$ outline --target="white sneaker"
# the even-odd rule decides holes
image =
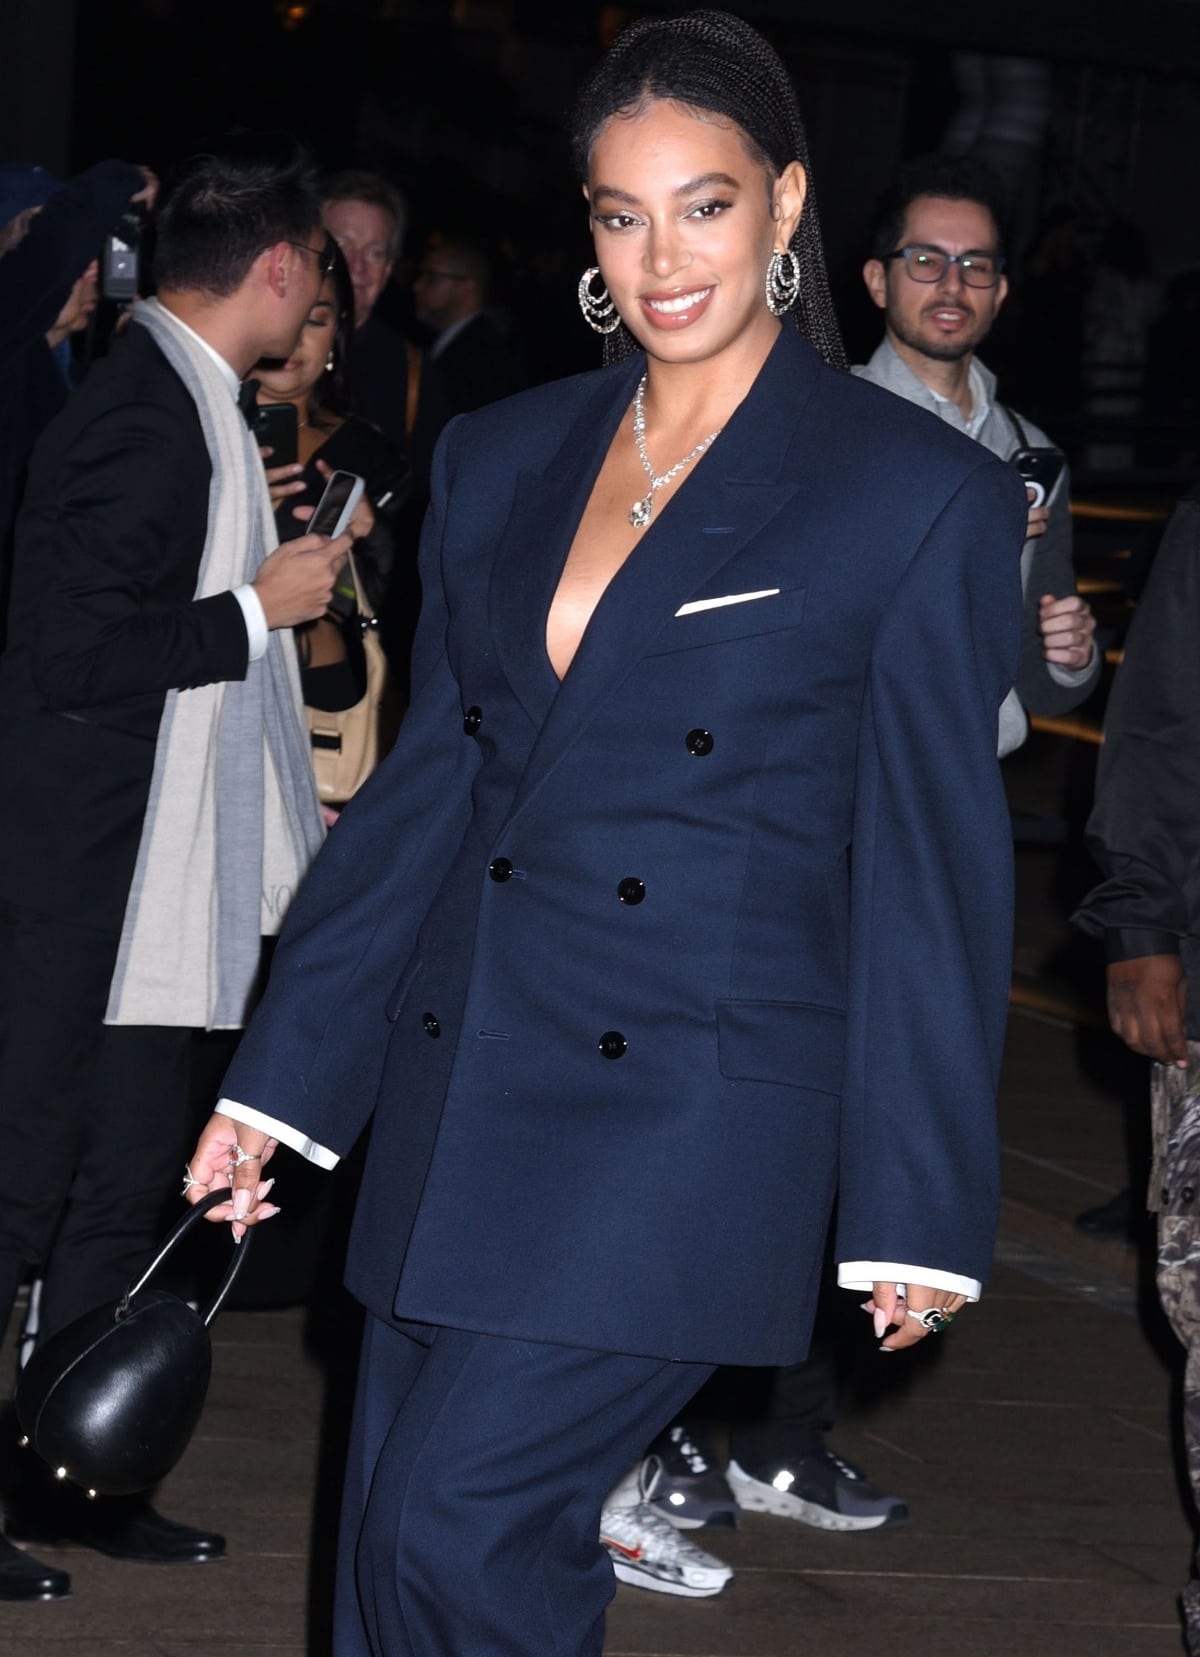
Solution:
[[[643,1501],[631,1506],[607,1507],[602,1511],[600,1538],[612,1562],[617,1580],[653,1591],[687,1597],[711,1597],[719,1594],[734,1574],[730,1566],[692,1544],[648,1503]]]

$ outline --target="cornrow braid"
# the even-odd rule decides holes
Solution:
[[[634,22],[620,35],[592,73],[577,98],[571,122],[572,149],[579,176],[586,181],[591,148],[602,125],[616,114],[630,115],[653,99],[668,99],[733,121],[774,179],[793,161],[799,161],[808,178],[808,192],[800,222],[789,243],[801,277],[797,301],[788,314],[803,334],[830,365],[845,369],[847,361],[830,292],[805,130],[792,82],[776,51],[748,23],[726,12],[704,9],[671,18],[647,17]],[[639,348],[624,324],[604,341],[606,363],[622,359]]]

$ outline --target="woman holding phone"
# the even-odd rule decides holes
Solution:
[[[1011,468],[902,402],[843,373],[800,119],[786,70],[755,30],[726,13],[703,11],[630,26],[594,72],[577,105],[573,138],[597,253],[579,288],[584,318],[608,340],[610,365],[456,420],[441,439],[425,533],[413,703],[394,751],[346,812],[295,903],[266,996],[191,1161],[191,1198],[233,1184],[217,1211],[241,1235],[261,1211],[264,1166],[280,1140],[330,1167],[372,1122],[346,1280],[369,1311],[343,1511],[335,1649],[340,1654],[597,1655],[614,1577],[597,1535],[606,1491],[719,1363],[792,1364],[806,1351],[835,1191],[841,1280],[861,1293],[887,1352],[930,1338],[981,1293],[998,1200],[994,1098],[1008,986],[1011,838],[995,752],[996,717],[1018,653],[1024,492]]]
[[[409,466],[402,453],[377,429],[353,411],[349,374],[354,340],[353,291],[345,259],[337,245],[331,243],[332,265],[289,358],[280,363],[263,361],[253,370],[259,414],[268,438],[261,446],[281,540],[304,533],[304,524],[319,499],[324,480],[337,468],[357,472],[366,481],[366,490],[349,528],[355,537],[355,558],[368,598],[377,609],[384,601],[395,549],[389,523],[409,491]],[[270,441],[276,411],[292,410],[295,420],[278,428],[295,455],[279,459],[280,438]]]

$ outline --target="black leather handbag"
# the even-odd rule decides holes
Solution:
[[[173,1249],[210,1208],[229,1200],[229,1191],[214,1192],[190,1209],[169,1234],[149,1267],[116,1306],[102,1306],[69,1324],[36,1349],[19,1378],[14,1402],[26,1444],[63,1480],[69,1480],[90,1494],[124,1495],[144,1491],[158,1482],[180,1460],[201,1415],[210,1379],[212,1355],[209,1330],[249,1252],[253,1229],[246,1232],[206,1313],[202,1315],[172,1292],[146,1287]]]

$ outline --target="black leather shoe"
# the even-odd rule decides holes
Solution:
[[[66,1572],[45,1565],[26,1555],[0,1536],[0,1602],[55,1600],[67,1597],[70,1593],[70,1579]]]
[[[143,1497],[121,1498],[108,1497],[84,1504],[77,1501],[31,1511],[11,1513],[6,1527],[9,1538],[38,1545],[69,1544],[91,1548],[114,1559],[161,1564],[195,1564],[225,1559],[226,1542],[222,1535],[179,1524],[157,1513]]]

